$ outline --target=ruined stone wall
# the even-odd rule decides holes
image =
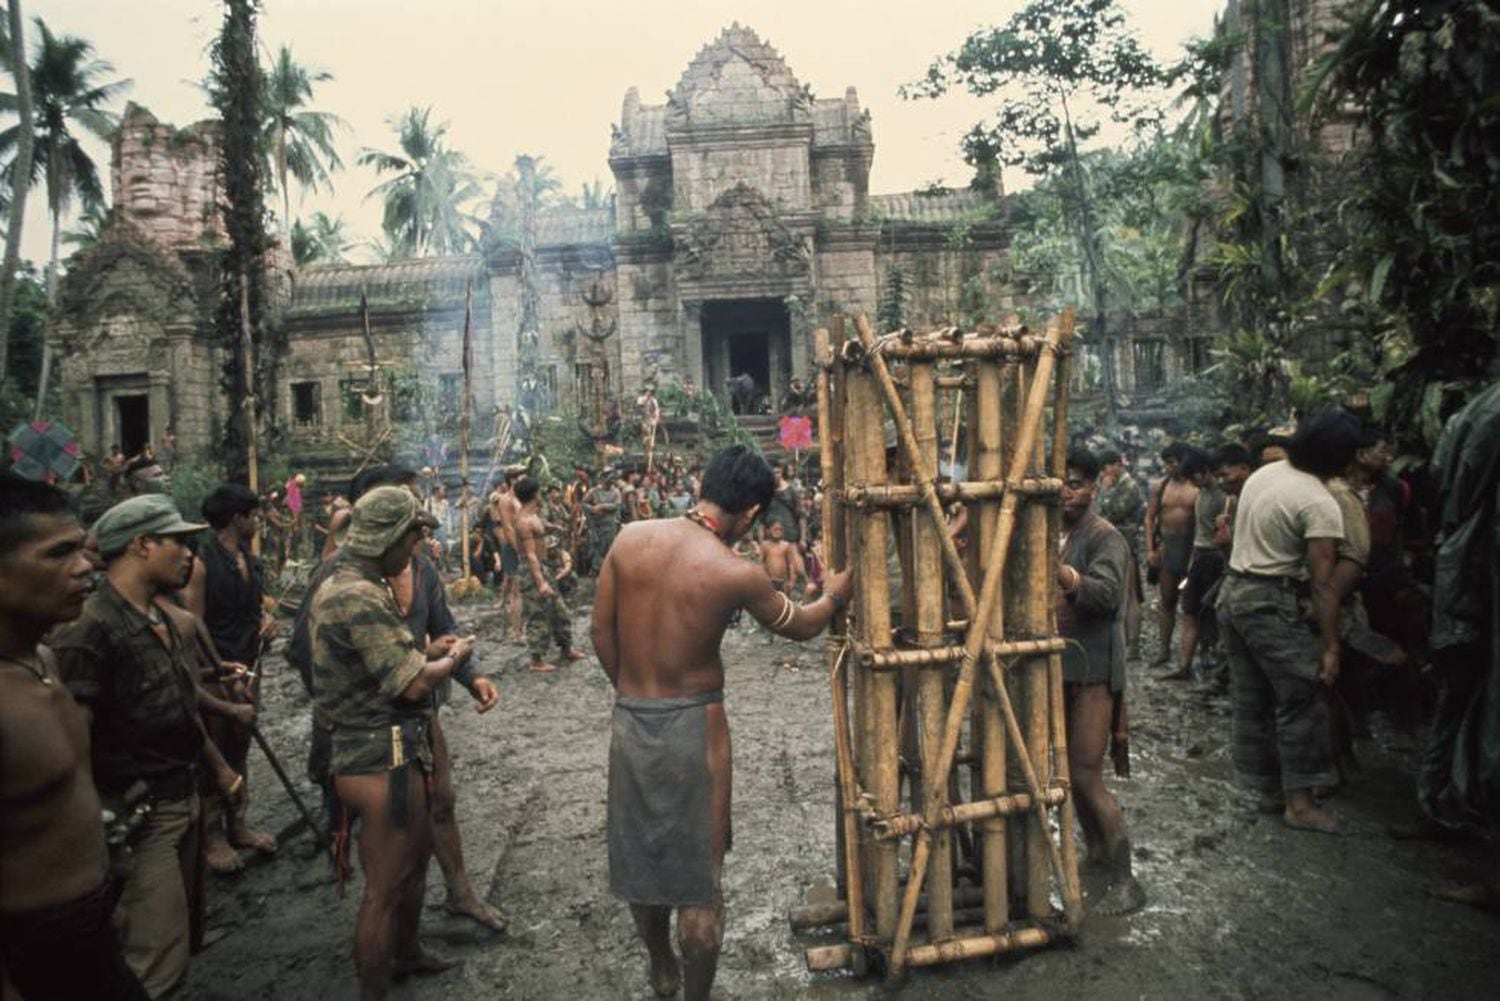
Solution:
[[[206,121],[181,129],[160,122],[145,109],[131,103],[126,109],[112,153],[111,174],[114,210],[129,219],[164,248],[192,247],[223,242],[225,235],[217,207],[219,191],[217,172],[217,124]]]
[[[801,142],[756,139],[749,136],[726,138],[720,141],[674,146],[672,152],[673,214],[678,217],[706,211],[722,194],[743,181],[755,188],[780,211],[806,211],[813,205],[809,152],[810,130]]]
[[[883,245],[875,257],[876,285],[870,300],[869,313],[874,316],[886,288],[891,267],[898,267],[904,275],[906,292],[905,315],[908,326],[915,328],[967,323],[969,308],[978,308],[986,320],[996,319],[992,314],[1020,308],[1023,304],[1016,297],[1010,283],[1009,254],[1001,245],[958,246],[957,241],[934,234],[925,239],[898,241],[896,246]]]

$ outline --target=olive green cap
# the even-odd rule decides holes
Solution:
[[[114,505],[101,515],[94,526],[101,556],[108,560],[124,551],[133,539],[143,536],[183,535],[194,534],[207,528],[205,524],[189,522],[184,519],[171,497],[163,494],[144,494]]]

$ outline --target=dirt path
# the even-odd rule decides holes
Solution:
[[[1500,972],[1500,920],[1431,899],[1427,886],[1473,875],[1481,849],[1402,845],[1386,838],[1383,825],[1408,814],[1410,750],[1377,739],[1361,746],[1364,773],[1334,803],[1352,831],[1343,838],[1294,833],[1255,812],[1231,780],[1227,703],[1185,686],[1147,680],[1132,664],[1134,779],[1114,784],[1126,805],[1140,876],[1151,898],[1146,910],[1127,919],[1091,920],[1079,945],[1006,961],[915,973],[903,994],[912,999],[1001,996],[1023,998],[1463,998],[1489,995]],[[396,998],[651,998],[628,910],[608,892],[603,833],[609,687],[592,659],[545,677],[516,670],[517,648],[500,646],[493,620],[460,610],[480,630],[489,671],[501,668],[502,706],[480,718],[460,691],[443,724],[452,746],[467,859],[477,885],[513,917],[508,937],[486,941],[441,916],[442,881],[433,864],[423,934],[465,963],[442,976],[397,987]],[[842,1001],[885,996],[877,984],[808,975],[784,915],[811,891],[827,893],[834,862],[833,765],[828,691],[818,643],[800,647],[741,627],[726,641],[727,691],[735,758],[734,849],[726,865],[727,932],[715,997],[727,999],[809,998]],[[359,881],[339,901],[325,859],[308,857],[305,838],[275,860],[210,886],[210,927],[227,935],[194,960],[184,998],[332,1001],[355,997],[349,952]],[[264,730],[298,775],[305,752],[307,703],[294,676],[283,669],[267,679]],[[251,820],[275,830],[293,819],[292,808],[257,754]]]

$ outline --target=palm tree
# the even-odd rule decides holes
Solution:
[[[55,35],[40,18],[33,20],[41,41],[31,66],[30,81],[35,113],[35,153],[30,182],[44,181],[52,228],[51,250],[47,274],[48,299],[54,298],[62,235],[62,217],[76,195],[87,209],[99,207],[105,198],[97,167],[73,130],[74,125],[107,142],[118,124],[118,115],[103,108],[130,86],[130,81],[101,82],[101,78],[114,72],[112,65],[95,57],[92,44],[75,36]],[[7,159],[21,138],[19,123],[0,133],[0,159]],[[10,95],[0,95],[0,111],[14,111],[15,99]],[[9,169],[13,190],[17,181],[14,164]]]
[[[20,124],[12,162],[13,168],[26,177],[30,175],[33,161],[34,115],[29,73],[23,70],[26,65],[24,19],[20,0],[10,0],[0,43],[0,63],[13,74],[18,88],[12,100]],[[20,261],[20,245],[28,185],[8,189],[6,203],[7,219],[3,268],[0,272],[0,386],[4,385],[7,369],[12,307]]]
[[[300,266],[317,263],[336,264],[344,263],[351,245],[344,230],[343,216],[332,218],[320,210],[312,216],[310,225],[304,226],[301,220],[294,222],[289,235],[294,262]]]
[[[331,186],[330,172],[343,169],[334,141],[335,130],[348,130],[348,123],[333,113],[308,109],[304,106],[312,99],[314,85],[332,80],[332,73],[297,64],[289,46],[282,46],[265,76],[264,120],[266,146],[273,159],[268,172],[275,177],[283,200],[283,228],[289,230],[291,224],[288,175],[305,188],[315,191],[325,185]]]
[[[74,249],[74,253],[88,249],[97,243],[102,236],[109,219],[109,211],[101,204],[86,206],[74,223],[73,228],[63,231],[61,241]]]
[[[393,246],[407,257],[464,252],[475,244],[473,233],[479,222],[465,207],[481,194],[477,177],[470,170],[465,156],[446,147],[447,123],[431,123],[431,108],[412,107],[403,115],[388,122],[398,136],[398,152],[387,152],[370,148],[362,149],[356,163],[373,167],[379,175],[395,174],[372,189],[367,197],[379,196],[385,201],[382,226]]]

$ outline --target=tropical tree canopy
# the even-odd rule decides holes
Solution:
[[[105,198],[97,167],[84,149],[74,127],[107,142],[118,123],[118,116],[105,107],[131,86],[130,81],[105,81],[115,70],[109,63],[96,57],[91,43],[73,36],[55,34],[39,17],[35,22],[39,43],[31,63],[30,77],[35,117],[35,148],[30,183],[45,182],[49,209],[54,218],[67,209],[76,194],[86,207],[100,205]],[[20,130],[19,122],[0,132],[0,159],[12,161]],[[0,113],[13,114],[18,110],[14,94],[0,94]]]
[[[333,80],[331,73],[302,65],[295,60],[289,46],[281,46],[264,77],[264,112],[265,145],[270,158],[267,174],[275,179],[283,201],[283,225],[290,224],[290,178],[306,189],[315,191],[331,187],[331,173],[344,167],[335,142],[336,132],[350,128],[345,121],[333,113],[309,108],[316,84]]]
[[[389,122],[398,139],[396,151],[362,148],[356,162],[389,177],[371,190],[368,197],[380,197],[383,202],[382,227],[395,250],[408,257],[465,252],[473,248],[479,221],[469,209],[481,195],[480,183],[463,154],[447,147],[447,122],[433,123],[431,106],[422,108],[414,107]]]
[[[294,262],[298,265],[344,263],[351,245],[344,229],[344,221],[342,216],[331,218],[325,213],[320,211],[314,213],[309,223],[305,225],[300,219],[294,222],[289,235]]]

